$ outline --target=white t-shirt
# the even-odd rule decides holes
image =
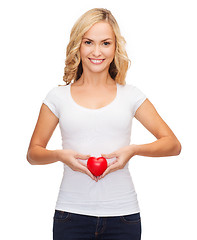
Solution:
[[[109,154],[123,147],[131,144],[130,141],[132,120],[138,107],[145,101],[146,97],[138,88],[130,84],[122,85],[116,83],[117,89],[117,93],[115,99],[109,104],[104,107],[97,109],[92,109],[84,107],[75,102],[70,91],[70,84],[65,86],[58,86],[51,89],[48,93],[43,101],[49,108],[59,119],[59,123],[62,139],[62,149],[72,149],[81,154],[89,154],[96,157],[101,157],[101,154]],[[124,168],[108,174],[103,178],[97,182],[91,178],[86,174],[73,170],[65,164],[63,164],[64,168],[63,176],[59,191],[55,209],[80,214],[103,217],[108,216],[118,216],[131,214],[140,212],[137,197],[128,166],[128,161]],[[107,159],[108,162],[113,162],[115,158]],[[87,164],[87,160],[79,160]]]

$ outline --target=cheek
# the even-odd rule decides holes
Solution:
[[[90,49],[91,48],[82,47],[81,46],[80,51],[81,58],[85,57],[91,52]]]
[[[105,53],[105,56],[109,58],[114,58],[115,52],[115,48],[109,48],[111,49],[107,49]]]

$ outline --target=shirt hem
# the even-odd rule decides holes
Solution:
[[[139,207],[129,211],[122,211],[110,213],[109,211],[107,214],[105,210],[105,213],[96,213],[80,210],[69,208],[65,208],[57,205],[55,208],[55,210],[57,210],[64,211],[76,214],[86,215],[90,216],[99,217],[114,217],[128,215],[133,214],[140,213],[140,209]]]

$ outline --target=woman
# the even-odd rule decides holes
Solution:
[[[84,13],[73,26],[70,37],[70,41],[67,47],[67,52],[64,79],[67,85],[54,87],[49,92],[43,101],[36,126],[30,142],[27,158],[30,164],[48,164],[60,161],[64,164],[64,172],[54,213],[53,239],[57,240],[70,239],[96,239],[125,240],[129,239],[136,240],[141,239],[141,227],[140,210],[138,204],[137,197],[128,166],[129,160],[136,155],[155,157],[178,155],[181,150],[181,145],[171,130],[159,115],[152,104],[138,88],[125,82],[129,61],[124,45],[125,41],[121,34],[117,23],[111,12],[105,9],[96,8]],[[133,116],[151,133],[158,139],[154,142],[140,145],[130,144],[130,136]],[[101,176],[97,177],[93,175],[87,167],[87,161],[90,156],[99,157],[104,156],[107,160],[107,168]],[[47,150],[46,146],[58,122],[61,130],[63,150]]]

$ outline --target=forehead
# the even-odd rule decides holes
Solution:
[[[83,38],[86,37],[94,40],[95,39],[105,39],[110,38],[114,39],[115,37],[115,36],[114,32],[110,24],[106,22],[100,22],[95,24],[84,34]]]

